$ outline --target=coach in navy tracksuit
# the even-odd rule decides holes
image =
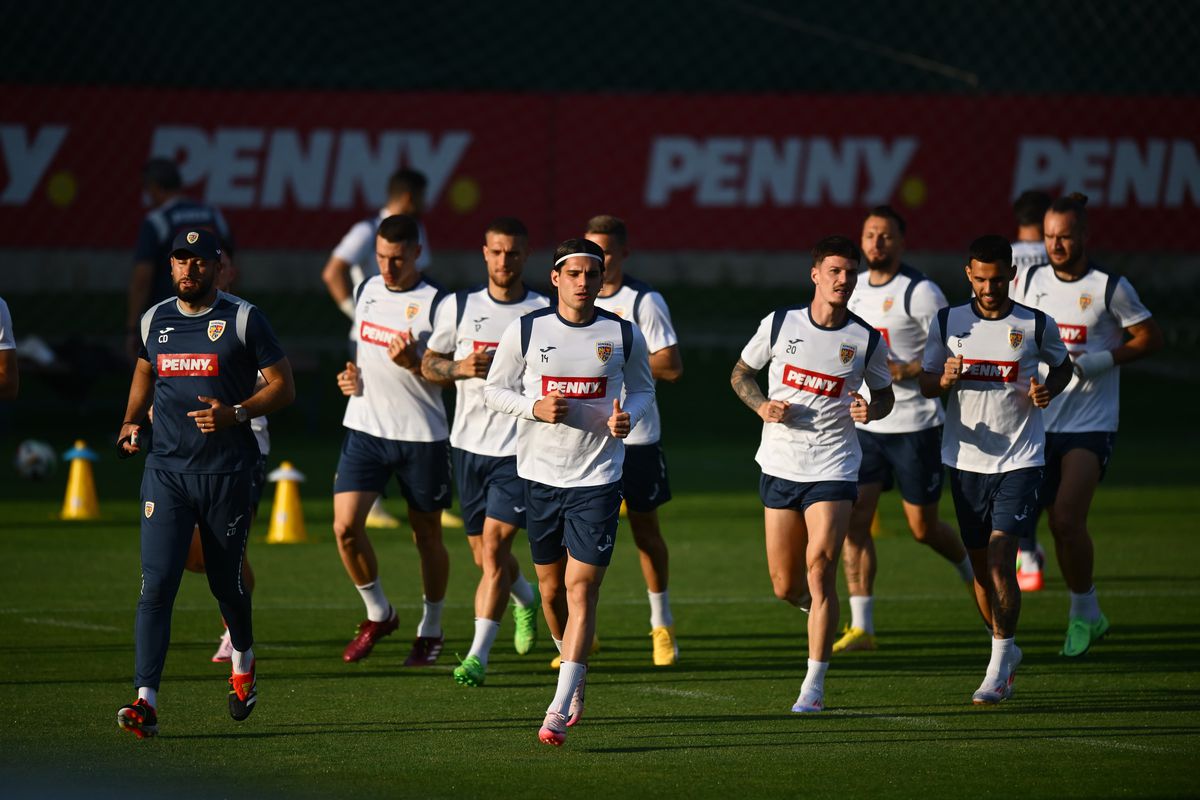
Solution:
[[[249,715],[256,700],[250,594],[242,584],[242,566],[250,523],[251,474],[260,454],[248,421],[286,406],[295,398],[291,369],[268,322],[255,306],[216,289],[221,262],[220,243],[213,233],[198,229],[181,231],[173,243],[170,262],[176,297],[162,301],[143,314],[140,325],[141,347],[118,445],[126,455],[138,452],[140,427],[153,404],[153,435],[142,484],[141,552],[142,584],[135,625],[137,701],[119,709],[118,724],[140,737],[157,734],[156,696],[169,642],[172,605],[179,587],[194,527],[199,526],[210,588],[227,623],[234,649],[228,708],[238,721]],[[267,385],[255,393],[256,377],[261,370]]]

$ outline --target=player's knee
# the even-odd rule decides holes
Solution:
[[[1069,541],[1087,536],[1086,517],[1071,508],[1051,509],[1049,516],[1049,524],[1052,534],[1056,539]]]
[[[568,604],[573,608],[594,607],[599,594],[599,584],[588,581],[577,581],[566,587]]]
[[[351,520],[339,519],[335,517],[333,524],[333,531],[339,547],[345,547],[352,546],[362,539],[365,534],[365,530],[363,526],[355,525]]]

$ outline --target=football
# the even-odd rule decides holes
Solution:
[[[20,443],[17,450],[14,464],[19,475],[23,478],[30,480],[39,480],[44,478],[54,471],[57,461],[57,455],[54,449],[48,444],[39,440],[28,439]]]

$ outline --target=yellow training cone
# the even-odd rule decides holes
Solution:
[[[870,533],[873,538],[877,537],[883,534],[884,530],[878,510],[876,510],[872,520]]]
[[[70,462],[68,481],[61,516],[62,520],[94,520],[100,517],[92,464],[99,457],[88,448],[84,440],[77,440],[73,449],[65,453],[63,458]]]
[[[267,538],[267,543],[295,543],[307,541],[307,537],[299,492],[299,483],[306,479],[289,461],[283,461],[279,468],[269,474],[268,481],[277,483]]]

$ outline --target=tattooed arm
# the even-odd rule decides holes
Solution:
[[[746,406],[768,423],[781,422],[786,414],[789,404],[782,401],[767,400],[756,378],[758,372],[739,358],[731,374],[731,384],[735,393]]]

